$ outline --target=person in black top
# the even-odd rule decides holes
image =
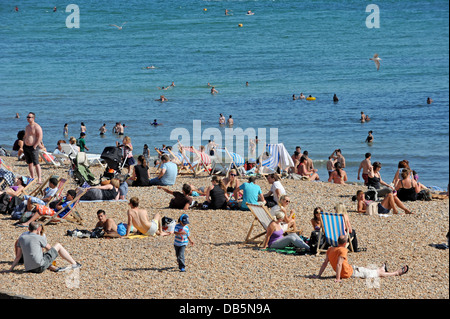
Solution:
[[[228,201],[228,195],[226,191],[226,188],[222,181],[220,177],[213,175],[211,181],[212,185],[207,188],[206,193],[206,202],[203,204],[204,208],[213,209],[226,209]]]
[[[137,160],[138,164],[134,166],[133,174],[131,179],[133,180],[131,187],[132,186],[149,186],[149,177],[150,179],[147,162],[144,156],[140,155]]]
[[[387,194],[393,192],[394,188],[382,180],[380,175],[381,163],[379,162],[374,162],[371,168],[369,168],[368,173],[368,179],[367,186],[369,187],[371,186],[377,190],[378,196],[383,197]],[[381,187],[381,185],[383,185],[386,187]]]
[[[164,191],[169,194],[173,195],[175,197],[170,200],[169,207],[170,208],[180,209],[187,210],[189,209],[192,203],[192,197],[188,196],[191,192],[191,186],[188,184],[183,184],[182,191],[183,192],[174,191],[162,186],[157,186],[157,189],[160,189]]]

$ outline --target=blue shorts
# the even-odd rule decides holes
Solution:
[[[378,203],[378,214],[388,214],[390,211],[390,209],[385,208],[380,204],[382,203]]]

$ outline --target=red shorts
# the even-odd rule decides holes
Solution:
[[[366,185],[367,187],[368,181],[368,174],[364,174],[363,172],[362,176],[364,180],[364,185]]]

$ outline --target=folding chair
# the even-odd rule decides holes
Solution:
[[[72,203],[72,205],[68,212],[65,213],[65,215],[60,217],[59,214],[63,213],[67,208],[67,207],[62,208],[61,210],[57,212],[52,216],[41,216],[40,220],[41,219],[46,219],[43,223],[43,225],[46,225],[50,223],[64,222],[68,222],[75,223],[80,225],[84,225],[82,223],[82,219],[78,212],[74,211],[80,199],[87,191],[87,189],[82,189],[78,191],[76,196],[71,203]]]
[[[50,179],[51,178],[53,177],[58,178],[58,176],[54,175],[53,176],[49,176],[41,185],[28,194],[29,196],[33,196],[35,197],[47,186]]]
[[[22,190],[18,196],[27,195],[31,194],[30,193],[30,189],[32,185],[36,182],[36,179],[30,178],[28,178],[28,180],[27,184]]]
[[[266,144],[267,149],[268,157],[262,160],[262,155],[260,156],[259,173],[262,175],[266,175],[271,173],[275,173],[279,167],[282,170],[284,170],[294,166],[294,163],[291,157],[287,151],[283,143],[277,144]]]
[[[320,246],[323,237],[325,237],[325,241],[323,245],[318,247],[317,251],[317,255],[322,252],[326,252],[328,250],[324,248],[327,244],[334,247],[338,246],[338,238],[343,235],[348,235],[345,229],[349,229],[343,214],[331,213],[325,212],[321,212],[320,215],[321,224],[318,241]],[[354,252],[351,240],[349,240],[350,250]]]
[[[229,152],[226,147],[223,148],[215,148],[216,155],[212,162],[213,162],[210,174],[211,176],[215,170],[218,165],[222,167],[219,172],[225,174],[234,166],[239,175],[241,175],[239,168],[243,167],[245,162],[244,158],[240,155],[236,153]],[[222,156],[216,156],[219,154],[223,154],[225,158],[223,161],[221,160]]]
[[[56,167],[62,166],[61,165],[61,164],[52,153],[46,152],[42,150],[39,150],[39,154],[40,156],[46,164],[51,164]]]
[[[275,220],[275,217],[271,215],[267,207],[262,205],[246,203],[247,207],[248,207],[255,217],[250,228],[245,240],[244,245],[250,242],[259,243],[254,240],[260,237],[267,233],[267,228],[271,221]],[[265,231],[255,236],[250,238],[254,227],[258,225],[258,221],[261,225]],[[302,229],[293,230],[288,229],[284,233],[295,233],[302,234]]]
[[[245,203],[255,217],[253,221],[245,239],[244,244],[247,244],[251,242],[256,243],[263,242],[261,241],[257,242],[254,240],[264,235],[267,233],[267,229],[269,225],[274,219],[270,214],[266,206],[263,206],[255,204]],[[251,237],[254,227],[258,225],[258,223],[264,228],[264,232],[260,233],[255,236]]]
[[[102,163],[101,154],[93,154],[85,153],[86,158],[89,166],[94,165],[101,165],[105,169],[107,165]],[[63,143],[61,145],[60,143],[63,152],[71,159],[75,159],[77,157],[78,153],[83,153],[76,150],[71,144],[67,144]]]

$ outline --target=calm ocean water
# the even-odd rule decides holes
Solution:
[[[325,162],[334,149],[340,148],[346,158],[349,181],[356,181],[357,169],[366,152],[372,152],[372,160],[383,163],[382,176],[386,182],[392,181],[398,161],[408,159],[424,184],[447,188],[449,178],[449,1],[377,1],[380,11],[380,29],[366,28],[366,6],[371,2],[353,1],[151,1],[75,1],[80,9],[80,29],[66,28],[66,3],[59,1],[20,1],[19,12],[14,12],[14,4],[0,2],[0,145],[11,147],[18,131],[26,126],[25,113],[33,111],[44,130],[44,143],[51,151],[62,136],[64,122],[69,124],[69,136],[79,137],[80,122],[84,122],[88,128],[87,143],[92,153],[100,153],[105,146],[114,145],[118,137],[110,132],[102,139],[97,131],[104,122],[110,130],[118,120],[126,124],[125,134],[131,137],[137,156],[146,142],[151,148],[174,144],[170,137],[174,128],[185,128],[192,133],[193,120],[202,120],[202,129],[218,128],[219,113],[233,116],[236,128],[278,128],[278,139],[292,152],[297,145],[308,151],[323,181],[327,176]],[[316,96],[316,101],[292,101],[292,93]],[[379,72],[369,58],[378,53],[383,60]],[[371,116],[372,122],[361,124],[359,119],[361,110]],[[364,143],[368,130],[374,131],[374,144]],[[207,83],[215,85],[219,93],[211,96]],[[177,86],[165,91],[157,89],[173,82]],[[163,103],[155,101],[162,93],[170,100]],[[155,128],[149,125],[155,118],[164,125]],[[333,104],[332,97],[335,92],[341,101]],[[121,31],[111,26],[126,23]],[[426,104],[427,97],[432,97],[434,104]],[[225,9],[230,10],[233,16],[224,16]],[[246,16],[247,9],[256,13],[252,16]],[[16,112],[20,113],[21,119],[13,119]],[[153,64],[157,69],[144,69]]]

